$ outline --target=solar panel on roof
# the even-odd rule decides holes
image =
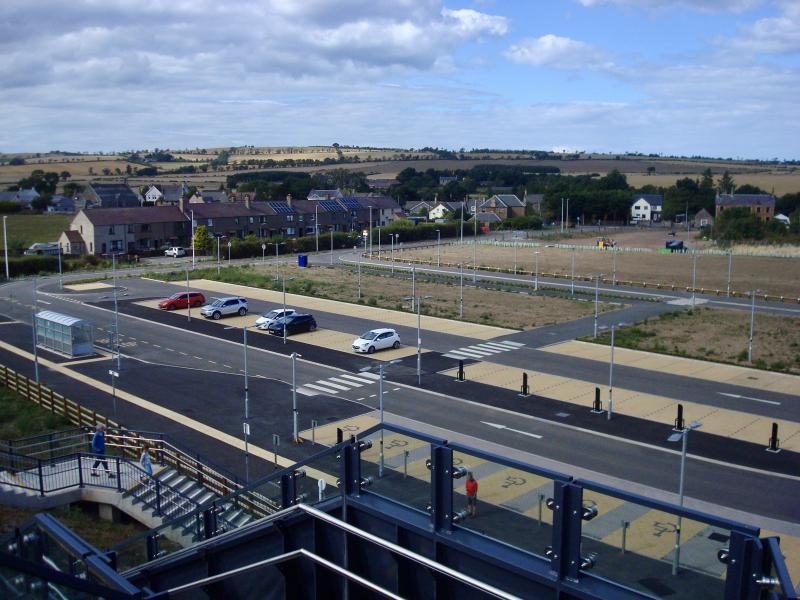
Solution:
[[[355,198],[351,198],[345,197],[341,201],[344,206],[350,209],[359,209],[363,208],[359,202]]]
[[[270,207],[278,213],[284,213],[284,214],[296,212],[293,207],[289,206],[286,204],[279,202],[269,202]]]
[[[341,206],[338,202],[330,200],[324,200],[319,202],[320,206],[327,211],[332,212],[342,211],[343,210]]]

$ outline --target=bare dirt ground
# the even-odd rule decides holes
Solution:
[[[469,287],[465,280],[464,295],[464,315],[462,320],[523,330],[569,321],[593,314],[595,305],[590,301],[480,289]],[[337,268],[319,267],[304,269],[289,267],[290,275],[295,278],[291,283],[291,292],[354,303],[358,302],[357,291],[357,272]],[[402,310],[407,303],[404,298],[412,294],[412,285],[410,275],[396,273],[394,279],[389,275],[373,275],[362,271],[362,303],[390,309]],[[454,319],[459,318],[459,282],[451,285],[440,283],[422,283],[418,281],[416,287],[416,295],[431,295],[423,304],[423,313],[433,316]],[[274,267],[266,266],[243,270],[247,273],[274,276]],[[619,305],[600,303],[600,311],[612,310]],[[256,282],[241,282],[252,286]]]
[[[692,311],[681,311],[665,314],[660,317],[617,330],[615,343],[623,347],[748,366],[747,357],[750,317],[747,312],[722,309],[712,309],[703,307]],[[785,372],[800,374],[800,318],[757,314],[755,319],[753,349],[753,363],[756,367]],[[606,333],[599,340],[604,343],[609,343],[610,334]]]
[[[616,281],[632,281],[640,285],[644,282],[649,286],[674,286],[684,289],[692,283],[692,253],[676,254],[614,252],[610,250],[577,249],[575,253],[575,277],[592,279],[602,272],[604,281],[611,281],[616,273]],[[731,290],[739,293],[757,289],[766,294],[796,298],[800,297],[800,258],[783,258],[756,256],[732,256]],[[571,277],[573,250],[542,246],[519,246],[517,253],[517,269],[529,272],[535,272],[535,252],[539,251],[538,268],[540,274],[554,274]],[[720,290],[723,295],[727,289],[728,257],[698,255],[696,267],[696,288],[708,291]],[[477,251],[479,265],[512,269],[514,262],[514,247],[479,245]],[[456,245],[441,246],[441,259],[443,263],[472,265],[473,248],[466,242],[463,247]],[[416,258],[436,264],[436,248],[425,248],[414,250],[404,250],[401,258]],[[620,239],[622,247],[645,246],[649,232],[614,237]],[[568,241],[577,245],[593,244],[593,238],[585,243],[579,239]],[[659,237],[662,244],[665,237]]]

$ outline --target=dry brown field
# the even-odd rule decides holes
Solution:
[[[29,176],[31,172],[38,169],[46,171],[53,171],[59,173],[63,171],[68,171],[73,179],[99,178],[103,177],[102,170],[107,167],[113,172],[117,167],[124,173],[127,165],[131,164],[132,168],[140,165],[108,157],[101,157],[91,160],[83,160],[72,162],[29,162],[24,165],[6,165],[0,166],[0,184],[16,183],[20,179]],[[93,174],[88,171],[91,167]]]
[[[632,281],[654,287],[658,284],[685,289],[692,281],[692,254],[629,253],[586,249],[576,249],[575,254],[575,277],[592,279],[602,272],[604,281],[611,281],[616,271],[616,281]],[[791,298],[800,298],[800,258],[783,258],[756,256],[734,256],[732,260],[732,290],[738,293],[758,289],[763,293]],[[529,272],[535,271],[535,251],[539,252],[539,272],[571,277],[573,250],[542,246],[536,247],[519,247],[517,251],[517,268]],[[698,255],[696,269],[696,285],[697,289],[727,291],[728,258],[724,256]],[[514,252],[512,247],[478,245],[478,263],[483,266],[512,269]],[[457,244],[442,246],[441,259],[443,263],[472,265],[473,246],[465,243],[463,247]],[[436,248],[404,250],[401,256],[419,259],[436,264]],[[574,244],[580,244],[581,240],[574,240]]]
[[[523,330],[568,321],[594,314],[594,302],[473,288],[468,286],[465,278],[463,320]],[[308,269],[291,269],[293,278],[292,291],[297,294],[309,289],[306,282],[313,283],[313,295],[351,303],[357,303],[357,272],[325,267],[316,267]],[[401,309],[404,304],[404,297],[412,295],[411,277],[400,279],[400,274],[396,272],[395,277],[362,273],[363,302],[384,308]],[[444,318],[459,318],[459,286],[439,283],[427,283],[417,282],[416,294],[433,296],[422,304],[426,314]],[[270,276],[274,274],[274,267],[266,266],[254,268],[248,271]],[[616,304],[600,303],[600,310],[605,311],[620,307]]]
[[[747,184],[759,187],[767,192],[780,196],[790,193],[800,192],[800,171],[792,173],[786,172],[733,173],[734,180],[737,185]],[[680,179],[688,175],[664,174],[657,174],[650,176],[640,173],[625,173],[630,186],[641,187],[645,185],[650,185],[668,187],[674,185],[677,179]]]
[[[671,313],[618,330],[615,342],[623,347],[736,364],[747,366],[747,349],[749,334],[750,315],[745,311],[701,307],[693,311],[682,311]],[[800,318],[762,314],[757,313],[755,318],[753,348],[753,362],[755,366],[777,371],[800,373]],[[610,334],[605,333],[599,338],[602,343],[609,343]]]

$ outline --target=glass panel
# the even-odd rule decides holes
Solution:
[[[300,468],[306,475],[296,480],[298,500],[306,504],[312,505],[335,496],[340,493],[337,483],[340,471],[340,460],[336,459],[336,453],[329,453]]]
[[[596,552],[595,564],[590,572],[649,594],[677,599],[704,598],[719,598],[723,596],[727,566],[718,561],[717,552],[728,545],[730,532],[699,521],[678,517],[673,514],[584,489],[584,506],[596,504],[599,513],[593,520],[582,522],[582,545],[581,554],[584,558]],[[672,574],[675,555],[676,533],[680,523],[681,533],[679,560],[676,576]]]
[[[368,437],[373,446],[361,453],[361,465],[362,477],[371,477],[373,482],[366,490],[386,497],[412,507],[426,512],[431,499],[430,484],[430,471],[426,465],[431,457],[430,444],[426,441],[386,430],[381,430]],[[383,460],[381,460],[381,439],[383,443]]]
[[[468,473],[453,481],[453,512],[461,518],[457,525],[542,556],[546,547],[552,544],[552,513],[546,506],[546,500],[553,496],[553,481],[546,477],[461,452],[453,451],[453,470],[463,468]],[[476,500],[470,501],[467,493],[470,472],[477,486]]]

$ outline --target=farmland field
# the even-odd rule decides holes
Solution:
[[[774,193],[777,197],[789,193],[800,192],[800,171],[791,173],[781,172],[737,173],[733,175],[736,185],[742,185],[747,184],[759,187],[769,193]],[[656,174],[651,176],[641,173],[626,173],[628,182],[631,186],[638,187],[649,185],[668,187],[675,184],[676,180],[688,176],[673,174]],[[695,179],[698,176],[692,175]]]

